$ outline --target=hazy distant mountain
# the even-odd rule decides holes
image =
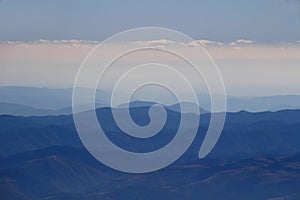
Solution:
[[[0,90],[1,102],[4,102],[17,104],[29,106],[34,108],[49,109],[59,109],[65,107],[69,107],[71,104],[71,99],[72,89],[56,89],[42,88],[22,87],[18,87],[8,86],[6,87],[0,87]]]
[[[72,107],[72,88],[64,89],[35,88],[31,87],[26,87],[0,86],[0,102],[17,104],[27,106],[37,109],[54,110],[58,110]],[[256,97],[228,97],[227,104],[227,112],[235,112],[245,110],[250,112],[273,111],[287,109],[300,109],[300,95],[277,95],[279,96]],[[110,106],[110,93],[107,91],[97,90],[96,95],[96,104],[103,106]],[[198,94],[201,109],[203,109],[203,113],[211,111],[210,100],[210,96]],[[130,104],[131,107],[136,107],[146,106],[150,104],[141,100],[137,100]],[[179,111],[178,105],[170,106],[170,110]],[[82,96],[91,89],[81,88]],[[164,100],[164,102],[168,102],[168,97],[160,95]],[[120,107],[128,107],[127,104],[121,104]]]
[[[195,106],[198,106],[194,104],[189,102],[182,102],[180,103],[174,104],[170,106],[168,106],[168,110],[169,109],[176,112],[181,112],[180,107],[180,105],[183,105],[187,107],[187,112],[185,113],[195,113]],[[202,114],[208,113],[209,112],[205,110],[200,107],[199,110],[201,115]]]
[[[37,116],[56,115],[64,115],[71,114],[72,112],[72,108],[68,107],[69,108],[64,108],[56,110],[46,109],[39,109],[24,105],[12,103],[0,103],[0,114],[13,115],[19,116],[17,115],[26,116]]]
[[[124,103],[119,105],[118,108],[129,108],[144,107],[148,107],[153,105],[157,103],[156,102],[142,101],[134,101],[130,102],[128,105],[128,103]]]
[[[28,106],[19,104],[9,103],[0,103],[0,115],[5,115],[24,116],[41,116],[60,115],[69,115],[73,113],[72,111],[72,107],[67,107],[59,109],[41,109],[35,108]],[[97,104],[96,103],[96,108],[106,107],[104,106],[106,105]],[[86,107],[87,109],[87,105],[81,105],[82,109],[85,110]],[[79,107],[81,106],[76,106]]]
[[[28,106],[36,109],[57,110],[72,107],[72,88],[62,89],[39,88],[29,87],[0,86],[0,102],[6,103],[10,103]],[[107,96],[107,92],[98,90],[96,93],[96,104],[103,105],[109,105],[109,100]],[[90,91],[90,89],[82,88],[80,90],[83,95]]]
[[[170,110],[176,112],[181,112],[180,107],[180,105],[184,105],[187,110],[186,114],[187,113],[195,113],[196,108],[197,105],[193,103],[189,102],[180,102],[182,103],[178,103],[171,105],[161,105],[164,106]],[[157,104],[156,102],[140,101],[133,101],[129,103],[130,104],[125,103],[118,106],[118,108],[130,108],[145,107],[149,107],[155,104]],[[208,112],[201,108],[199,108],[201,114],[207,113]]]
[[[251,97],[245,98],[229,97],[228,102],[228,111],[233,112],[244,110],[252,112],[269,111],[274,111],[286,109],[299,109],[300,107],[300,95],[280,95],[276,96],[272,96],[260,97],[249,98]]]

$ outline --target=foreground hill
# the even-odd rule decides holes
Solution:
[[[117,172],[104,166],[91,157],[85,149],[66,147],[60,147],[56,146],[40,150],[22,153],[12,156],[0,159],[0,190],[1,198],[6,199],[128,199],[200,199],[243,199],[248,200],[253,199],[279,199],[294,200],[299,199],[300,195],[299,189],[300,185],[300,154],[287,157],[261,157],[236,161],[203,159],[191,164],[173,165],[162,170],[146,174],[129,174]]]
[[[300,131],[300,110],[285,110],[276,112],[249,113],[244,111],[235,113],[227,113],[226,122],[221,137],[214,149],[205,159],[199,160],[197,155],[210,120],[210,113],[201,115],[199,131],[192,145],[182,157],[170,166],[164,169],[146,174],[128,174],[115,171],[103,165],[92,157],[84,148],[77,134],[71,115],[22,117],[18,116],[0,115],[0,193],[1,199],[25,200],[30,199],[169,199],[199,199],[212,200],[216,199],[231,200],[241,199],[274,200],[300,200]],[[167,120],[164,128],[156,135],[149,139],[142,139],[134,138],[123,133],[114,122],[111,108],[100,108],[97,112],[100,122],[108,137],[116,144],[127,150],[138,152],[155,150],[165,145],[174,137],[180,120],[180,113],[167,109]],[[146,125],[150,120],[148,114],[149,106],[131,108],[131,115],[137,124]]]

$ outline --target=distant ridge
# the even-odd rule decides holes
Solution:
[[[12,103],[0,103],[0,114],[14,115],[17,116],[21,115],[22,116],[38,116],[57,115],[67,115],[72,113],[72,109],[68,107],[69,108],[64,108],[56,110],[46,109],[39,109],[24,105]]]
[[[283,155],[300,152],[300,136],[299,132],[300,128],[300,110],[281,110],[283,111],[251,113],[244,111],[233,113],[227,113],[224,128],[218,143],[209,156],[218,157],[249,157],[261,155]],[[44,148],[55,145],[65,145],[69,146],[82,147],[80,140],[76,131],[72,115],[46,116],[36,116],[28,117],[4,115],[0,115],[0,155],[11,155],[19,152]],[[97,116],[106,116],[99,121],[103,130],[108,133],[108,137],[116,144],[131,151],[144,152],[162,147],[172,139],[176,133],[181,115],[177,112],[166,109],[168,115],[166,123],[163,129],[154,137],[146,141],[132,137],[122,132],[113,119],[111,108],[106,107],[97,109]],[[187,159],[196,158],[203,139],[204,134],[209,124],[211,113],[205,113],[200,118],[200,124],[194,144],[189,151],[194,156],[188,156]],[[132,109],[131,114],[133,119],[138,125],[147,125],[150,121],[147,107],[137,107]]]
[[[58,89],[27,87],[5,86],[0,86],[0,103],[7,103],[19,105],[19,109],[24,111],[18,113],[16,110],[7,105],[7,109],[2,109],[5,110],[6,114],[22,115],[26,116],[31,115],[31,112],[36,113],[35,115],[48,115],[48,111],[52,114],[69,114],[72,106],[72,88]],[[241,110],[245,110],[250,112],[273,111],[288,109],[300,109],[300,95],[278,95],[274,96],[254,97],[238,97],[228,96],[227,103],[227,112],[237,112]],[[110,96],[108,91],[101,90],[97,90],[95,100],[98,106],[96,107],[110,106]],[[209,95],[198,94],[198,97],[202,113],[210,112],[211,108]],[[154,102],[147,102],[138,100],[130,103],[130,107],[138,106],[138,107],[151,105]],[[168,105],[169,109],[179,111],[179,105]],[[80,88],[83,95],[90,91],[92,89]],[[163,102],[168,102],[168,96],[162,98]],[[122,104],[118,107],[129,107],[125,104]],[[3,113],[0,106],[0,112]],[[33,110],[32,108],[37,109],[39,110]]]
[[[195,112],[197,105],[193,103],[189,102],[182,102],[178,103],[170,105],[164,105],[163,106],[172,111],[180,113],[181,112],[180,107],[180,105],[182,105],[186,106],[187,110],[186,114],[187,113],[195,113]],[[159,104],[162,105],[162,104],[156,102],[142,101],[133,101],[129,103],[130,104],[125,103],[118,106],[118,108],[128,108],[145,107],[149,107],[155,104]],[[199,108],[201,114],[207,113],[209,112],[201,108]]]

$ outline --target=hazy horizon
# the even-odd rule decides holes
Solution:
[[[141,2],[135,0],[124,2],[92,0],[88,2],[72,1],[40,1],[1,0],[0,5],[0,22],[2,29],[0,37],[0,85],[15,85],[37,87],[64,88],[72,87],[75,80],[76,73],[87,54],[99,43],[120,32],[139,27],[162,27],[176,30],[193,38],[195,42],[181,44],[181,46],[192,52],[197,42],[207,50],[219,68],[223,78],[227,94],[231,96],[263,96],[300,94],[300,22],[300,0],[277,0],[231,1],[221,2],[216,0],[208,1],[188,1],[182,2],[162,1]],[[131,43],[122,41],[107,47],[107,56],[111,54],[124,45],[133,46],[137,45],[148,46],[168,47],[176,42],[164,37],[153,37],[153,39],[138,37],[133,39]],[[139,56],[124,61],[129,65],[135,63],[135,59],[139,60]],[[194,61],[198,61],[197,55],[191,55]],[[120,70],[116,69],[112,74],[118,74]],[[201,92],[201,88],[197,90]]]

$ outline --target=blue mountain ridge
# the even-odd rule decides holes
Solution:
[[[280,199],[295,200],[300,198],[299,190],[300,186],[300,131],[300,110],[281,110],[283,111],[251,113],[244,111],[227,113],[225,124],[221,137],[212,152],[206,158],[199,160],[197,155],[210,120],[210,113],[201,114],[198,133],[191,146],[179,160],[164,169],[146,174],[127,174],[109,168],[93,158],[81,143],[75,128],[72,115],[50,116],[34,116],[28,117],[20,116],[0,115],[0,193],[1,199],[146,199],[217,199],[233,200],[238,199]],[[158,134],[151,138],[145,139],[134,138],[122,132],[114,122],[111,107],[96,109],[100,124],[106,132],[108,138],[117,145],[129,151],[142,152],[150,151],[160,148],[169,142],[176,133],[181,114],[166,107],[167,119],[165,126]],[[148,113],[150,105],[138,107],[130,107],[130,113],[134,121],[140,125],[147,125],[150,121]],[[116,108],[123,110],[128,108]]]

